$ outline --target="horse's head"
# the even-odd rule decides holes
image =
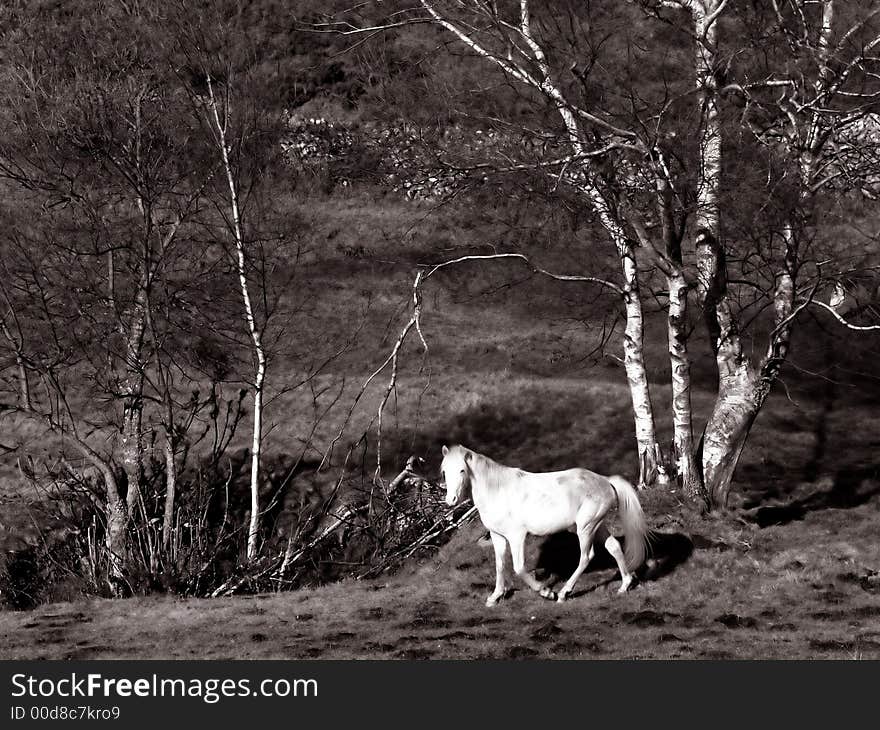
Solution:
[[[446,487],[446,504],[452,508],[466,498],[466,491],[470,485],[470,477],[471,473],[469,462],[472,455],[459,446],[448,447],[444,445],[442,449],[443,458],[441,468]]]

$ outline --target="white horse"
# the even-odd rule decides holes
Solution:
[[[543,597],[552,600],[564,601],[594,555],[593,542],[598,536],[617,563],[622,579],[619,593],[625,592],[632,582],[632,573],[645,559],[647,531],[644,515],[634,487],[621,476],[604,477],[582,468],[536,474],[503,465],[460,445],[442,448],[443,459],[441,467],[447,489],[446,504],[453,507],[465,498],[468,487],[483,524],[490,532],[496,559],[496,586],[485,605],[492,606],[505,596],[511,586],[507,581],[506,565],[511,558],[514,572]],[[525,568],[525,542],[527,533],[542,536],[566,530],[577,532],[580,548],[580,558],[576,569],[557,595],[548,585],[540,583]],[[602,523],[614,506],[619,507],[626,543],[625,556],[618,541]]]

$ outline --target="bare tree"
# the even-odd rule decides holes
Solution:
[[[247,556],[250,561],[255,559],[259,549],[260,515],[260,461],[262,450],[264,389],[267,364],[266,352],[262,340],[262,327],[257,323],[249,279],[249,269],[246,257],[246,246],[235,171],[230,158],[231,144],[228,137],[231,120],[231,109],[232,79],[227,77],[221,101],[215,94],[215,84],[209,72],[205,76],[208,109],[210,113],[209,122],[222,163],[228,189],[229,223],[234,245],[236,271],[242,300],[245,325],[252,344],[255,366],[252,384],[253,402],[253,434],[252,438],[250,484],[251,501],[250,522],[248,530]]]
[[[223,3],[208,5],[195,21],[190,7],[178,2],[159,9],[127,3],[104,5],[71,20],[53,6],[35,17],[13,8],[0,91],[0,179],[6,198],[0,247],[0,413],[12,422],[29,419],[41,436],[15,443],[27,477],[68,491],[94,520],[83,547],[108,570],[114,592],[149,590],[161,585],[204,595],[225,579],[245,546],[249,562],[257,557],[285,493],[260,496],[266,435],[273,428],[264,415],[272,399],[311,384],[339,348],[336,342],[288,344],[285,332],[302,310],[319,306],[305,292],[289,287],[303,244],[286,182],[274,164],[281,160],[280,101],[265,94],[269,87],[260,55],[240,51],[240,19],[225,16]],[[242,526],[244,509],[238,500],[238,428],[246,422],[254,395],[249,467],[250,525]],[[339,397],[335,385],[316,388],[315,419],[323,418]],[[266,387],[273,357],[286,357],[287,375]],[[317,426],[295,443],[305,454]]]
[[[218,304],[205,296],[217,275],[216,249],[193,235],[203,233],[205,201],[216,199],[214,182],[223,165],[219,149],[211,146],[203,133],[207,119],[197,120],[183,81],[156,29],[162,21],[150,8],[101,7],[80,26],[62,28],[44,20],[33,27],[24,24],[14,69],[2,83],[4,139],[0,147],[0,177],[19,210],[9,215],[2,242],[7,280],[4,288],[3,349],[13,353],[17,364],[15,410],[59,435],[62,452],[71,443],[102,476],[107,548],[117,584],[127,581],[132,550],[142,551],[153,578],[160,571],[160,549],[170,547],[178,489],[178,457],[196,413],[217,400],[214,385],[230,372],[211,374],[212,386],[207,402],[197,395],[178,409],[172,368],[199,388],[193,360],[183,345],[182,327],[193,329],[190,301],[207,304],[204,321]],[[145,474],[148,443],[158,421],[164,434],[164,515],[161,511],[162,536],[154,526],[155,473]],[[131,20],[136,57],[115,29]],[[221,452],[231,443],[229,433],[218,437],[212,452]],[[87,48],[94,62],[84,69],[76,59]],[[195,341],[222,338],[203,329]],[[179,350],[170,357],[165,342],[173,342]]]
[[[643,352],[644,327],[642,298],[640,294],[634,240],[626,231],[613,202],[601,188],[601,176],[592,161],[618,148],[638,148],[639,142],[635,134],[598,115],[580,103],[576,95],[567,92],[557,79],[544,44],[535,30],[530,3],[526,0],[519,3],[518,12],[505,12],[495,4],[459,3],[455,10],[424,0],[422,6],[431,18],[477,55],[493,64],[510,78],[544,97],[559,115],[568,152],[562,170],[597,216],[616,249],[622,271],[626,325],[623,338],[624,363],[631,392],[640,469],[639,482],[644,484],[653,480],[660,452],[655,431],[654,416]]]
[[[692,231],[696,256],[697,290],[718,367],[719,392],[701,442],[702,473],[711,503],[721,506],[727,504],[733,473],[753,423],[773,385],[789,351],[795,320],[807,305],[819,303],[815,296],[828,282],[828,263],[844,263],[845,254],[838,250],[822,263],[810,248],[815,236],[820,191],[839,195],[844,191],[834,182],[842,177],[854,188],[865,178],[864,158],[871,159],[876,141],[865,138],[855,143],[862,153],[855,155],[838,141],[842,132],[877,110],[878,88],[872,66],[877,63],[872,51],[880,42],[877,12],[866,6],[849,8],[849,22],[835,22],[835,2],[808,3],[796,1],[776,3],[751,17],[732,17],[725,33],[722,25],[731,11],[726,0],[670,0],[662,5],[687,12],[692,20],[699,108],[699,134],[697,190]],[[768,237],[780,240],[780,252],[770,260],[766,296],[775,312],[765,352],[754,359],[745,352],[741,325],[729,287],[731,250],[721,225],[724,216],[731,218],[730,231],[747,226],[733,217],[741,213],[722,192],[725,139],[746,133],[778,159],[781,172],[768,171],[778,198],[769,207],[778,209],[777,220]],[[721,107],[735,101],[744,106],[736,121],[739,131],[721,121]],[[739,53],[749,59],[769,59],[767,65],[737,63],[732,48],[746,47]],[[730,26],[738,22],[760,31],[746,40]],[[769,28],[784,40],[775,47],[764,46]],[[728,36],[732,49],[722,53],[721,40]],[[784,181],[790,168],[794,183]],[[769,189],[765,209],[775,192]]]
[[[131,55],[79,26],[63,29],[50,24],[24,32],[17,57],[9,59],[15,70],[3,80],[5,140],[0,151],[0,173],[19,202],[42,207],[43,214],[29,220],[23,215],[12,221],[7,238],[12,257],[7,302],[10,312],[28,313],[30,329],[18,319],[12,341],[19,351],[21,387],[28,390],[23,412],[37,414],[52,430],[69,436],[104,475],[108,513],[107,545],[118,573],[127,559],[126,529],[131,518],[144,519],[144,346],[149,292],[163,263],[172,255],[181,224],[189,216],[200,193],[169,129],[187,118],[178,116],[159,75],[132,64]],[[86,433],[105,432],[119,439],[119,470],[113,457],[91,443]],[[147,20],[138,10],[115,9],[96,13],[94,22],[111,24],[120,20],[116,13],[136,23]],[[53,333],[55,354],[47,361],[36,323]],[[31,397],[29,373],[52,387],[38,397]],[[94,64],[84,69],[70,57],[86,48],[92,53]],[[79,397],[82,390],[98,397],[109,413],[89,413],[95,402]],[[60,367],[77,367],[85,384],[82,388]],[[42,245],[45,253],[39,258],[27,249]],[[111,414],[119,405],[118,421]]]
[[[129,517],[124,488],[124,474],[115,462],[113,451],[102,446],[108,431],[106,424],[94,424],[77,409],[80,392],[72,369],[78,367],[87,378],[83,365],[95,354],[83,351],[79,337],[82,328],[70,328],[70,299],[60,295],[66,282],[60,275],[68,269],[69,261],[55,259],[51,247],[35,255],[32,242],[17,237],[4,243],[2,294],[5,303],[4,328],[21,364],[17,374],[22,395],[18,401],[4,404],[6,414],[27,418],[42,427],[45,433],[55,434],[71,444],[82,460],[99,473],[103,481],[103,505],[106,524],[106,542],[111,588],[115,594],[124,590],[128,555],[127,529]]]
[[[252,563],[260,555],[261,517],[269,505],[261,503],[262,461],[267,424],[265,411],[269,396],[267,378],[273,355],[286,348],[279,340],[295,311],[280,306],[286,280],[293,276],[300,242],[289,216],[282,226],[269,201],[275,163],[282,160],[280,111],[272,106],[276,101],[267,95],[267,85],[253,51],[239,47],[240,28],[209,14],[195,23],[186,4],[176,5],[171,35],[178,76],[187,96],[193,117],[198,120],[200,140],[193,139],[194,147],[205,144],[207,157],[216,173],[204,197],[210,206],[202,212],[201,222],[212,238],[218,235],[237,289],[237,332],[227,331],[231,343],[240,344],[239,333],[244,335],[248,373],[244,381],[253,400],[249,479],[250,513],[247,535],[247,560]],[[304,384],[279,381],[271,397]],[[283,308],[287,322],[272,328],[272,315],[280,315]]]
[[[581,194],[617,250],[628,302],[624,347],[641,455],[655,442],[651,402],[642,354],[645,292],[650,290],[665,303],[671,369],[675,463],[680,484],[696,501],[720,508],[726,504],[733,474],[751,428],[787,356],[795,321],[807,307],[829,308],[817,297],[839,278],[848,256],[837,248],[819,256],[821,191],[838,196],[871,189],[876,141],[867,134],[856,140],[848,130],[874,117],[877,107],[878,13],[865,2],[847,6],[844,20],[834,2],[775,2],[767,6],[735,6],[727,0],[648,0],[626,4],[594,2],[535,7],[526,0],[500,3],[422,1],[420,11],[398,12],[390,24],[332,20],[322,27],[346,34],[409,22],[436,24],[477,62],[488,63],[523,97],[556,116],[556,125],[537,111],[526,126],[499,113],[501,126],[530,136],[534,143],[514,161],[508,148],[497,169],[542,169]],[[691,290],[702,313],[718,374],[718,391],[699,445],[694,442],[690,371],[695,354],[689,349]],[[748,329],[770,331],[761,355],[750,355],[743,334]],[[650,266],[659,269],[666,290],[658,290]],[[741,179],[728,174],[736,166]]]

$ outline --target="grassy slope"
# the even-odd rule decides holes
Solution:
[[[603,657],[880,657],[880,629],[873,572],[880,568],[876,458],[879,421],[875,394],[841,386],[832,391],[789,371],[790,399],[777,393],[760,418],[738,472],[739,489],[731,516],[706,522],[681,510],[674,495],[647,494],[645,507],[653,526],[667,536],[659,541],[659,565],[633,593],[619,598],[613,571],[600,563],[580,581],[580,592],[566,605],[549,604],[522,590],[491,613],[481,605],[493,579],[491,550],[477,543],[478,527],[467,529],[438,555],[425,554],[421,565],[396,576],[363,583],[352,581],[297,593],[203,601],[159,597],[52,604],[28,613],[0,613],[0,656],[7,657]],[[592,346],[592,333],[566,319],[552,288],[537,282],[483,297],[477,291],[498,285],[497,276],[478,268],[436,282],[427,298],[423,325],[431,347],[431,388],[420,397],[426,379],[412,358],[405,359],[398,395],[390,405],[386,425],[392,462],[409,449],[428,454],[434,471],[441,441],[462,441],[506,462],[537,470],[581,464],[602,472],[634,474],[628,395],[620,365],[607,357],[599,367],[587,368],[577,359]],[[449,255],[413,245],[400,251],[411,216],[391,203],[370,210],[364,200],[353,199],[346,215],[314,220],[328,242],[307,265],[306,280],[322,297],[321,318],[308,324],[326,337],[344,330],[372,296],[372,310],[357,346],[324,375],[328,383],[348,374],[348,396],[385,355],[400,324],[389,325],[411,278],[411,262]],[[276,402],[272,449],[282,454],[309,423],[309,395],[300,391]],[[667,412],[662,342],[650,343],[659,414]],[[385,378],[371,388],[348,433],[357,434],[373,415]],[[339,252],[361,239],[373,242],[367,258],[350,259]],[[324,443],[338,429],[340,413],[319,426],[316,442]],[[699,388],[693,398],[704,418],[712,400]],[[449,224],[430,224],[422,240],[435,240]],[[675,553],[690,540],[697,546],[691,555]],[[703,386],[711,379],[707,367],[696,375]],[[800,349],[809,361],[810,342]]]
[[[0,641],[5,658],[567,658],[747,658],[880,658],[880,611],[876,599],[877,583],[859,580],[867,566],[880,562],[875,532],[880,513],[876,501],[851,509],[829,508],[811,512],[801,521],[762,530],[750,525],[701,524],[700,533],[722,533],[725,539],[696,539],[701,547],[677,569],[620,597],[613,592],[618,584],[612,570],[601,566],[585,575],[574,598],[560,606],[521,590],[491,612],[481,604],[491,584],[490,549],[475,542],[476,529],[467,530],[436,559],[414,573],[366,583],[350,581],[313,590],[213,600],[177,600],[165,597],[52,604],[29,613],[0,613]],[[665,525],[667,533],[683,525]]]
[[[490,613],[482,605],[492,581],[491,550],[478,544],[476,525],[405,573],[365,583],[349,582],[295,593],[199,601],[160,597],[56,603],[27,613],[0,612],[0,657],[479,657],[596,657],[665,656],[880,657],[880,621],[876,602],[878,555],[878,388],[866,392],[857,378],[835,390],[788,367],[784,374],[794,402],[777,393],[762,414],[738,470],[734,510],[723,519],[701,520],[680,509],[674,495],[648,494],[645,507],[652,524],[667,536],[658,543],[667,564],[628,595],[616,597],[613,572],[599,564],[580,580],[580,591],[567,605],[548,604],[522,590]],[[577,312],[596,322],[605,304],[579,289],[531,282],[525,287],[477,298],[477,290],[505,282],[485,269],[469,267],[439,278],[427,297],[423,324],[431,346],[432,388],[419,399],[425,380],[408,358],[385,426],[395,445],[389,452],[389,471],[412,449],[436,458],[441,440],[461,440],[509,463],[539,470],[581,464],[605,472],[634,473],[629,409],[622,368],[611,358],[588,370],[578,359],[595,344],[593,334],[566,318]],[[433,261],[462,253],[475,243],[507,249],[529,239],[548,243],[541,263],[560,270],[591,268],[560,221],[529,221],[528,211],[509,225],[479,223],[453,209],[427,217],[428,210],[370,192],[311,200],[298,211],[316,251],[305,258],[299,300],[320,300],[320,317],[297,322],[296,339],[329,349],[371,305],[359,343],[321,377],[318,386],[334,385],[347,375],[346,398],[384,357],[394,337],[415,261]],[[325,102],[324,39],[290,51],[287,24],[267,44],[280,60],[278,86],[292,106],[318,93],[299,110],[305,116],[339,112],[338,103]],[[271,403],[270,458],[295,454],[297,439],[312,426],[310,394],[301,390]],[[0,548],[14,548],[33,537],[23,498],[13,459],[0,460]],[[819,346],[805,336],[795,347],[795,358],[809,370],[829,373]],[[703,419],[711,402],[712,368],[704,366],[695,373],[695,402]],[[346,436],[357,435],[372,418],[384,380],[373,385]],[[654,381],[660,386],[669,379],[661,339],[649,342]],[[32,424],[15,423],[1,440],[41,441]],[[338,431],[339,411],[316,428],[316,442],[323,445]],[[342,74],[334,95],[341,99],[358,75]],[[671,535],[688,536],[697,547],[689,557],[669,550],[688,542]],[[849,369],[876,372],[875,357],[860,365],[847,361]],[[655,390],[658,413],[665,413],[667,392]],[[50,457],[56,445],[46,438],[38,455]],[[367,257],[351,259],[343,253],[364,248]],[[668,424],[661,424],[664,443],[670,439]],[[393,108],[393,97],[377,103]]]

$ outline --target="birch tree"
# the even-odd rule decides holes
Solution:
[[[205,195],[210,208],[203,211],[201,222],[211,237],[219,236],[237,292],[237,330],[244,338],[250,372],[245,380],[252,399],[252,424],[249,479],[250,505],[246,555],[249,562],[255,561],[260,551],[261,517],[266,506],[260,503],[261,463],[264,447],[267,377],[272,349],[281,333],[267,334],[272,314],[276,312],[282,285],[276,292],[270,279],[293,262],[283,260],[286,255],[297,256],[284,240],[290,232],[289,224],[267,230],[270,206],[267,202],[273,164],[281,158],[279,115],[271,110],[273,101],[267,94],[266,79],[259,74],[257,56],[238,42],[244,30],[233,21],[224,20],[219,7],[193,22],[188,6],[178,3],[171,21],[171,44],[169,56],[188,99],[192,115],[200,126],[200,138],[191,139],[192,154],[200,155],[203,145],[212,170],[211,183]],[[238,344],[240,337],[229,330],[230,342]]]
[[[877,58],[875,50],[880,40],[877,11],[859,3],[847,9],[848,20],[835,19],[835,2],[773,2],[769,8],[748,10],[724,24],[731,9],[727,0],[671,0],[663,5],[689,14],[693,27],[695,70],[699,104],[697,196],[692,230],[697,268],[697,291],[718,368],[718,395],[701,442],[702,473],[712,505],[726,505],[733,474],[753,423],[768,396],[789,351],[795,319],[808,306],[821,304],[815,295],[828,285],[829,274],[809,249],[818,225],[819,193],[842,195],[841,177],[853,187],[873,171],[864,168],[863,159],[874,159],[876,142],[866,138],[854,142],[862,154],[854,155],[840,139],[847,129],[878,109]],[[728,286],[731,245],[726,242],[721,218],[740,214],[723,191],[724,135],[734,141],[744,133],[752,136],[755,142],[781,161],[782,173],[769,183],[781,187],[789,169],[794,177],[792,199],[782,205],[775,237],[781,244],[770,260],[772,286],[766,293],[774,314],[765,351],[756,357],[745,352],[739,321]],[[720,107],[742,106],[736,129],[721,123]],[[757,31],[743,44],[744,36],[734,29],[739,23]],[[824,264],[845,262],[845,254],[838,250]],[[734,220],[729,228],[742,228],[747,222]],[[778,44],[766,42],[772,34],[783,41]],[[748,60],[735,62],[737,52]],[[722,39],[730,50],[721,52]]]
[[[146,301],[159,267],[172,254],[181,223],[189,216],[199,189],[190,186],[186,161],[169,129],[186,134],[158,75],[149,70],[150,46],[140,44],[135,52],[113,36],[101,36],[87,20],[61,28],[51,18],[18,19],[18,49],[8,60],[10,71],[3,79],[4,140],[0,148],[0,174],[18,203],[41,212],[29,220],[17,215],[7,229],[9,245],[19,263],[10,274],[7,305],[10,312],[30,311],[29,324],[50,327],[57,335],[55,355],[47,361],[40,353],[39,332],[16,324],[14,337],[24,369],[50,388],[34,398],[26,376],[21,386],[28,389],[24,412],[37,416],[47,427],[70,438],[104,476],[107,504],[107,546],[119,576],[127,559],[126,528],[133,517],[143,518],[144,393]],[[138,11],[117,8],[97,11],[91,21],[101,28],[130,21],[140,34],[147,19]],[[80,393],[88,392],[119,418],[95,417],[84,405]],[[105,429],[119,441],[107,454],[85,435]],[[82,388],[62,368],[79,366]],[[43,247],[38,270],[30,247]],[[77,60],[83,53],[92,60],[86,69]],[[36,310],[29,297],[43,302]]]
[[[99,5],[72,19],[59,5],[5,8],[4,73],[0,74],[0,184],[5,192],[0,212],[0,413],[14,423],[26,418],[40,435],[16,443],[28,475],[68,490],[95,520],[87,554],[108,567],[114,593],[175,585],[198,592],[223,573],[243,534],[249,560],[260,551],[261,518],[279,504],[260,504],[260,486],[267,399],[309,383],[338,349],[336,342],[282,347],[283,328],[302,310],[307,294],[285,285],[293,278],[301,243],[290,205],[282,222],[268,188],[287,204],[289,190],[273,165],[282,157],[277,120],[259,55],[212,53],[234,50],[243,28],[225,14],[225,3],[207,4],[194,21],[191,8],[181,3],[155,8],[128,3]],[[254,404],[250,459],[250,524],[243,528],[235,519],[237,470],[228,463],[250,394]],[[266,394],[267,371],[280,351],[295,374]],[[219,527],[208,513],[226,500]],[[307,451],[314,429],[296,447]]]
[[[168,543],[174,513],[177,473],[174,455],[182,440],[181,424],[192,423],[193,408],[175,423],[173,383],[167,359],[160,363],[158,334],[180,326],[179,302],[197,298],[179,292],[204,287],[212,266],[204,246],[190,236],[219,163],[206,160],[198,124],[156,34],[157,16],[147,8],[98,7],[93,14],[61,27],[54,15],[17,17],[17,41],[0,88],[3,100],[0,174],[9,200],[2,242],[6,278],[3,344],[17,353],[19,393],[14,411],[56,434],[102,475],[102,499],[106,522],[105,543],[116,585],[132,581],[131,538],[146,542],[152,577],[160,568],[147,486],[156,474],[145,475],[145,442],[158,419],[165,433],[165,511],[162,543]],[[178,370],[190,363],[179,351],[173,358]],[[157,400],[162,404],[160,417],[149,409]],[[176,302],[161,301],[163,296],[175,296]]]
[[[231,159],[231,144],[229,137],[232,109],[232,79],[227,79],[222,100],[218,100],[211,74],[207,72],[205,78],[207,92],[208,120],[220,158],[228,192],[228,221],[234,249],[235,265],[242,302],[244,324],[252,345],[255,367],[252,384],[253,406],[253,421],[250,480],[251,506],[247,545],[247,560],[255,560],[259,549],[260,517],[260,469],[263,434],[263,408],[267,361],[262,339],[262,326],[257,323],[249,279],[249,268],[246,256],[246,245],[236,176]]]
[[[293,282],[305,241],[291,206],[280,212],[275,200],[289,204],[289,170],[285,168],[282,143],[285,130],[274,75],[267,73],[258,49],[248,46],[248,29],[240,15],[229,15],[223,3],[212,4],[196,19],[187,3],[175,2],[169,16],[169,59],[176,71],[201,132],[190,140],[192,154],[205,157],[213,173],[204,197],[206,205],[199,218],[210,240],[225,252],[226,272],[235,291],[234,328],[226,321],[217,324],[249,372],[241,378],[252,400],[249,481],[250,502],[246,555],[249,564],[260,558],[263,521],[272,501],[260,499],[265,476],[262,472],[266,433],[272,429],[266,409],[270,401],[307,384],[335,357],[330,343],[304,343],[288,333],[294,319],[310,310]],[[294,378],[289,371],[271,379],[273,361],[283,359],[298,372]]]
[[[642,358],[644,293],[651,291],[665,302],[671,375],[674,458],[679,484],[690,497],[713,508],[727,503],[734,472],[752,426],[787,357],[796,320],[809,308],[835,310],[820,299],[847,268],[845,251],[818,245],[823,236],[819,214],[828,200],[870,188],[876,173],[876,137],[853,138],[854,127],[876,117],[878,85],[877,48],[878,12],[868,2],[840,5],[793,0],[766,4],[733,3],[728,0],[646,0],[628,3],[445,2],[422,0],[419,11],[397,12],[391,24],[373,23],[373,30],[413,22],[435,24],[460,51],[498,71],[521,100],[532,99],[557,116],[555,126],[537,111],[524,125],[500,108],[494,118],[502,127],[530,135],[544,154],[511,161],[509,148],[498,169],[521,169],[528,164],[580,192],[617,251],[627,297],[624,347],[641,455],[655,439],[653,410]],[[696,304],[702,315],[718,377],[716,398],[699,441],[695,440],[690,371],[697,354],[690,347],[690,307]],[[364,30],[368,22],[325,24],[345,34]],[[743,340],[765,339],[758,355]],[[660,273],[666,289],[657,291],[652,267]]]
[[[660,450],[655,431],[654,415],[643,351],[644,327],[642,299],[640,293],[634,240],[620,219],[613,200],[602,190],[598,171],[593,164],[594,158],[600,158],[617,149],[641,150],[642,145],[637,135],[579,103],[577,97],[567,92],[556,76],[543,42],[535,31],[529,0],[519,1],[518,10],[500,8],[496,3],[456,3],[455,11],[444,4],[422,0],[421,5],[431,19],[479,57],[492,64],[514,82],[541,96],[558,114],[567,151],[564,162],[567,175],[601,223],[616,251],[620,263],[626,323],[623,339],[624,365],[631,393],[641,484],[652,481],[656,471]]]

